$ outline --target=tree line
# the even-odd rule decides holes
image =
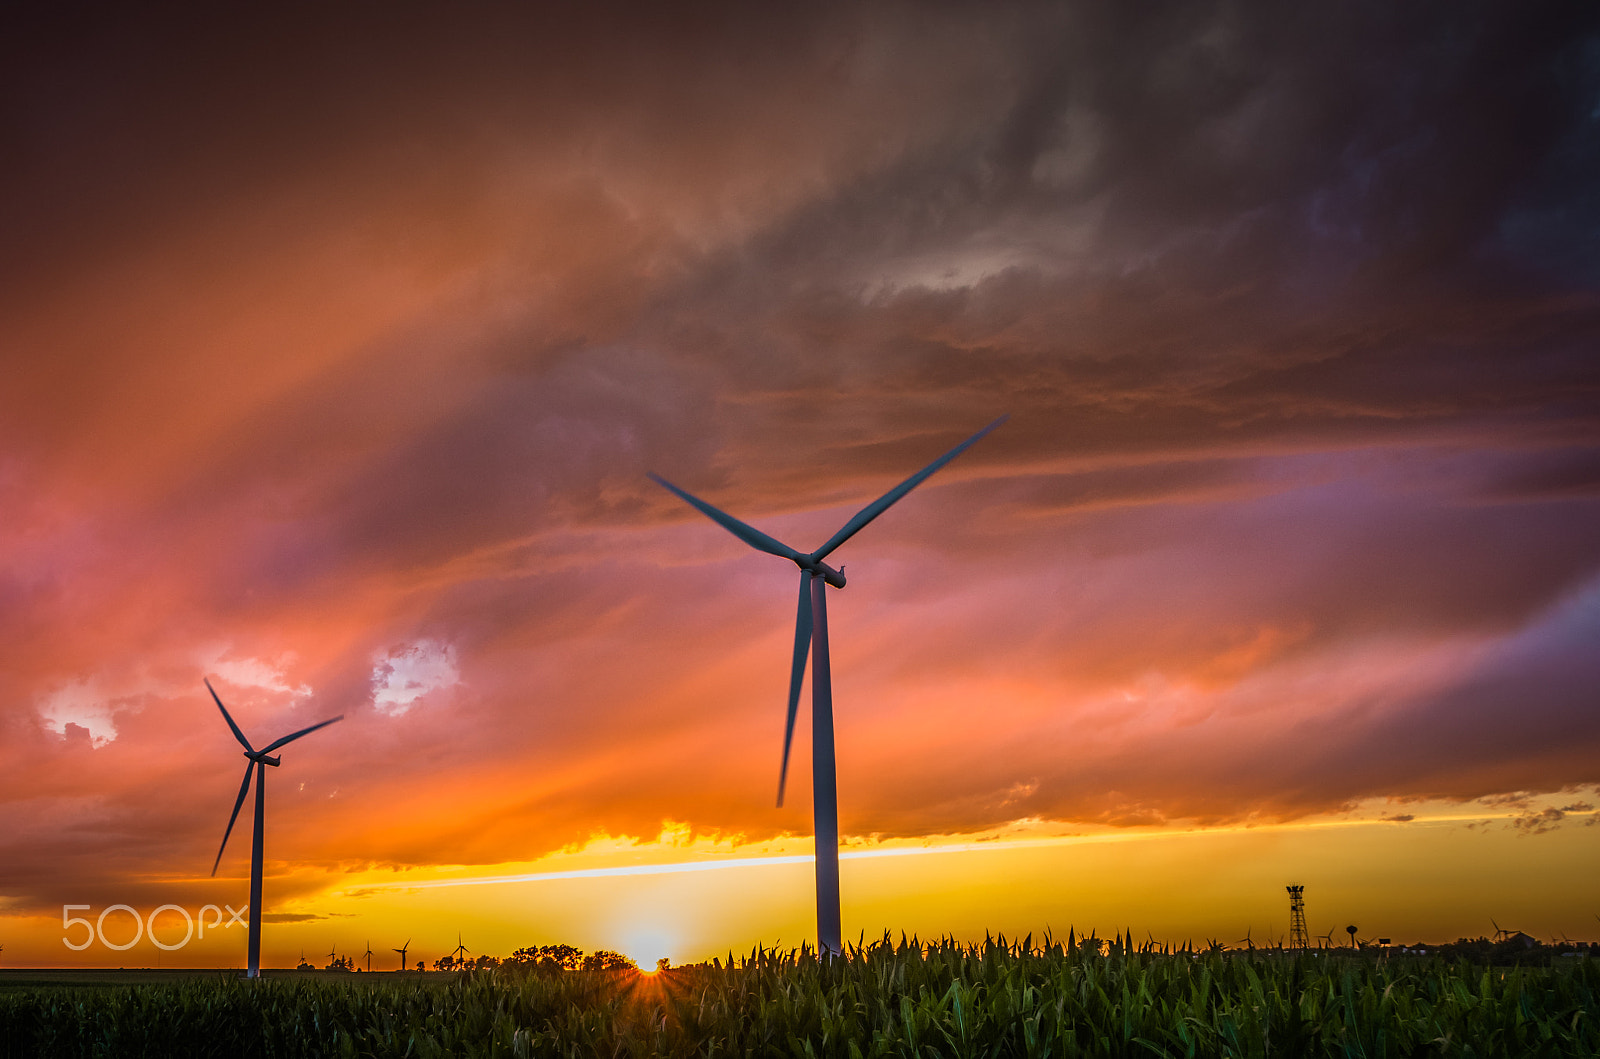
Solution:
[[[637,969],[636,963],[624,954],[604,949],[589,953],[568,944],[548,944],[517,948],[510,956],[502,958],[486,954],[470,957],[447,954],[432,962],[432,971],[490,970],[498,968],[547,971],[607,971]],[[361,969],[350,956],[335,958],[324,970],[352,973]],[[415,971],[426,971],[430,968],[425,960],[415,962]],[[317,969],[302,959],[298,970],[313,970]]]

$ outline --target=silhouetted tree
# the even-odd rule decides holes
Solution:
[[[594,953],[584,957],[581,964],[582,970],[599,971],[604,971],[630,969],[638,969],[633,960],[625,955],[609,950],[599,950]]]
[[[584,956],[583,951],[567,944],[554,944],[539,947],[538,953],[541,965],[549,966],[554,969],[575,970],[581,966]]]
[[[583,951],[566,944],[541,945],[518,948],[504,962],[510,966],[529,969],[536,967],[545,971],[568,970],[578,969],[582,964],[584,955]]]

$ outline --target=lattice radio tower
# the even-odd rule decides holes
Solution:
[[[1290,919],[1289,948],[1302,951],[1309,949],[1309,937],[1304,908],[1304,885],[1290,885],[1285,888],[1290,896]]]

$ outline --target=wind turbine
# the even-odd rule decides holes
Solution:
[[[845,575],[822,562],[829,554],[935,472],[1007,420],[1002,416],[861,510],[818,549],[806,555],[727,514],[651,472],[649,477],[756,549],[794,562],[800,569],[798,607],[777,802],[782,807],[801,685],[809,656],[813,658],[813,740],[812,751],[816,886],[819,949],[835,955],[842,950],[839,891],[837,799],[830,664],[825,587],[844,588]]]
[[[252,771],[256,777],[252,850],[247,977],[259,977],[259,970],[264,814],[264,780],[266,766],[280,766],[280,758],[271,756],[273,751],[316,730],[343,719],[341,715],[282,737],[260,750],[254,749],[229,714],[207,678],[205,684],[232,732],[244,749],[244,755],[249,761],[228,826],[211,873],[214,877],[221,857],[250,787]]]
[[[454,949],[450,951],[458,964],[461,962],[461,957],[471,952],[462,943],[462,938],[458,931],[458,946]]]
[[[371,972],[371,959],[373,952],[370,947],[370,940],[366,944],[366,950],[364,954],[364,957],[367,963],[367,971]]]
[[[1498,927],[1498,923],[1491,917],[1491,922],[1496,929],[1495,940],[1497,942],[1514,939],[1517,935],[1523,932],[1519,930],[1511,930]]]
[[[401,958],[401,963],[400,970],[404,972],[407,968],[406,955],[409,945],[410,938],[408,938],[407,942],[401,947],[392,950],[400,954]]]
[[[336,942],[335,945],[330,948],[329,959],[330,961],[328,969],[333,970],[333,965],[336,959]]]

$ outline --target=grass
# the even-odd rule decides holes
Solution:
[[[1142,1056],[1592,1056],[1600,1054],[1600,960],[1563,959],[1544,966],[1497,967],[1432,959],[1392,960],[1207,952],[1192,955],[993,942],[973,945],[884,941],[821,962],[808,952],[755,952],[747,959],[641,975],[632,971],[273,977],[255,982],[214,975],[114,987],[48,983],[0,991],[0,1056],[329,1056],[376,1057],[489,1056],[704,1056],[837,1057]]]

